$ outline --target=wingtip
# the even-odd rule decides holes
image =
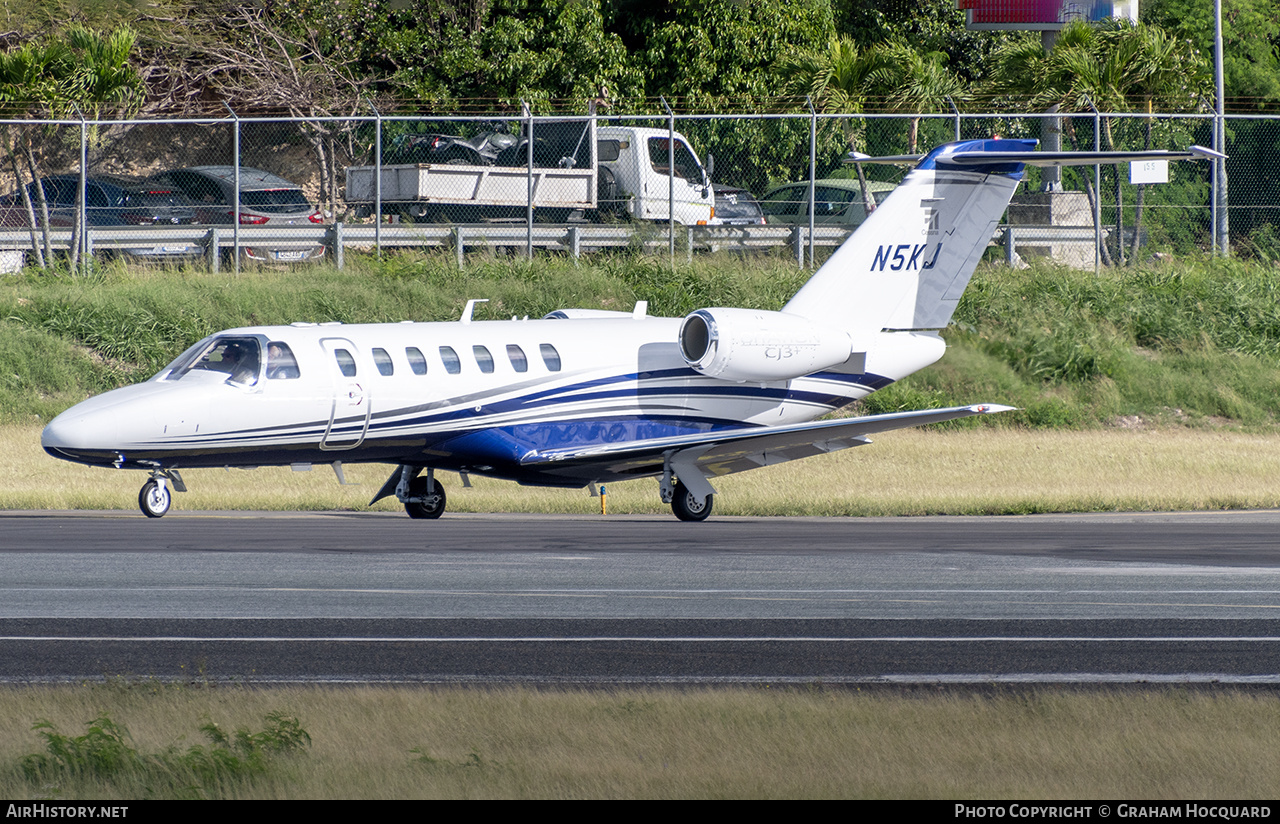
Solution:
[[[1017,407],[998,404],[978,404],[968,407],[974,414],[992,414],[1011,411],[1018,411]]]
[[[1197,145],[1190,146],[1188,151],[1193,155],[1210,159],[1227,159],[1228,155],[1206,147]]]

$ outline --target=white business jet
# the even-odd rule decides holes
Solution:
[[[873,433],[1012,409],[986,404],[829,420],[815,420],[937,361],[946,349],[938,331],[946,326],[1027,165],[1061,165],[1210,156],[1212,151],[1038,154],[1034,141],[993,139],[944,144],[919,160],[903,182],[779,312],[708,306],[681,318],[650,317],[643,301],[631,312],[565,309],[536,320],[472,321],[473,300],[456,322],[353,325],[302,323],[226,330],[199,341],[149,381],[86,400],[55,418],[43,431],[42,446],[53,456],[94,466],[140,469],[150,473],[138,499],[146,516],[161,518],[171,506],[170,489],[186,491],[179,470],[198,467],[331,464],[341,482],[343,462],[382,462],[396,467],[371,502],[395,495],[412,518],[438,518],[445,509],[445,492],[434,476],[440,470],[510,479],[526,485],[578,487],[642,477],[657,477],[661,497],[681,520],[703,521],[712,511],[714,477],[866,444]]]

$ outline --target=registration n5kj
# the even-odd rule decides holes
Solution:
[[[341,480],[343,463],[380,462],[395,466],[372,502],[394,495],[413,518],[437,518],[447,504],[436,471],[492,476],[530,485],[576,487],[642,477],[656,477],[660,496],[681,520],[701,521],[711,514],[715,477],[870,443],[869,434],[1011,409],[987,404],[818,421],[823,416],[937,361],[946,349],[938,331],[946,326],[1027,165],[1079,165],[1137,159],[1176,159],[1207,155],[1209,151],[1128,153],[1038,153],[1034,141],[993,139],[944,144],[919,160],[903,182],[779,312],[706,306],[682,318],[651,317],[642,301],[631,313],[567,308],[535,320],[472,321],[473,301],[457,322],[354,325],[304,323],[225,330],[196,343],[151,379],[82,402],[57,417],[43,430],[42,445],[53,456],[93,466],[143,470],[149,477],[138,496],[142,511],[151,518],[165,515],[186,468],[332,464]]]

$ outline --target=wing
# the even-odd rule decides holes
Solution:
[[[915,411],[787,425],[729,429],[676,437],[583,447],[532,451],[521,458],[521,466],[539,467],[558,475],[588,477],[598,470],[601,476],[619,474],[640,476],[660,472],[669,464],[688,484],[690,469],[696,469],[703,477],[720,476],[844,449],[869,443],[868,434],[1011,410],[1009,406],[984,404],[969,406]]]

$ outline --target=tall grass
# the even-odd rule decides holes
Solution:
[[[480,255],[460,269],[449,256],[405,253],[381,260],[352,254],[344,271],[323,267],[248,270],[237,277],[194,269],[160,269],[111,264],[84,278],[27,272],[0,280],[0,422],[41,422],[78,399],[152,374],[199,337],[227,327],[305,321],[375,322],[454,319],[469,298],[489,298],[476,309],[476,318],[535,317],[566,306],[629,310],[637,300],[647,300],[652,314],[678,316],[705,305],[729,305],[778,310],[808,277],[788,259],[711,257],[671,268],[666,260],[626,254],[582,260],[545,256],[529,261]],[[953,326],[945,333],[950,350],[940,363],[870,397],[861,409],[876,412],[988,400],[1016,404],[1022,411],[993,419],[969,419],[948,426],[1093,427],[1136,416],[1151,424],[1273,426],[1280,414],[1280,269],[1259,263],[1213,259],[1108,270],[1099,275],[1041,264],[1020,272],[995,265],[980,269],[961,303]]]
[[[192,795],[153,767],[151,785],[61,773],[34,784],[21,771],[21,757],[45,748],[31,724],[41,717],[58,729],[79,730],[104,715],[131,732],[126,745],[140,753],[168,753],[166,761],[178,775],[199,719],[216,719],[224,726],[257,729],[267,714],[284,706],[311,738],[301,756],[272,758],[269,769],[237,780],[192,781],[207,796],[229,798],[942,798],[954,799],[1139,798],[1185,799],[1269,797],[1280,775],[1272,753],[1280,725],[1280,703],[1273,696],[1179,690],[1085,694],[1042,692],[971,695],[894,695],[823,687],[589,691],[481,690],[377,687],[206,688],[141,681],[69,688],[0,689],[0,794],[7,798],[109,799]]]
[[[1280,438],[1263,434],[1180,427],[1160,430],[1093,429],[1060,432],[1041,429],[906,430],[877,436],[872,445],[714,479],[716,515],[849,516],[1271,508],[1280,507]],[[366,510],[367,501],[391,472],[391,466],[345,465],[348,486],[339,486],[332,471],[320,465],[312,473],[265,467],[254,471],[187,470],[182,473],[190,492],[175,495],[173,518],[191,510]],[[84,467],[51,458],[39,448],[39,427],[0,426],[0,509],[135,509],[143,472]],[[462,488],[452,473],[438,473],[449,495],[449,513],[480,512],[551,513],[598,515],[601,501],[584,490],[534,488],[473,475],[471,488]],[[610,514],[671,514],[660,501],[655,479],[607,484],[607,507]],[[392,498],[378,503],[376,510],[398,511],[400,506]]]

